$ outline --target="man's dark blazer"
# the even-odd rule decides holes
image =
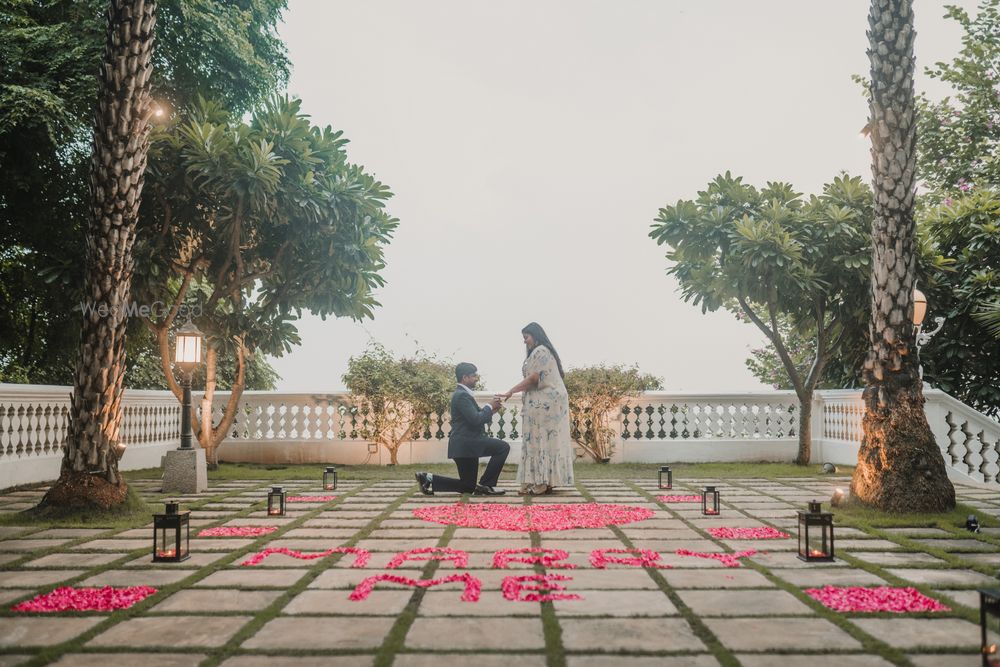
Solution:
[[[480,409],[471,393],[461,386],[457,386],[451,398],[450,409],[450,421],[451,429],[448,446],[448,458],[477,458],[483,455],[484,446],[491,438],[486,434],[485,425],[492,420],[492,410],[489,405]]]

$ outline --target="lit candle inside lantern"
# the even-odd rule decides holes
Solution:
[[[166,549],[164,550],[160,550],[158,553],[159,556],[168,558],[176,556],[176,550],[172,549]]]

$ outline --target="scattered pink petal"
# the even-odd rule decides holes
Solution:
[[[790,535],[772,527],[716,527],[707,529],[712,536],[719,539],[734,540],[779,539],[789,538]]]
[[[552,573],[548,574],[537,574],[505,577],[502,582],[501,589],[505,599],[515,601],[535,602],[565,600],[577,600],[582,599],[580,595],[572,594],[553,593],[550,591],[561,591],[566,589],[558,581],[572,580],[572,577]],[[534,591],[523,595],[522,591]],[[533,585],[526,582],[538,582]]]
[[[396,556],[387,564],[386,569],[395,569],[407,561],[427,561],[431,560],[436,561],[449,560],[453,562],[456,568],[464,568],[468,567],[468,555],[465,551],[443,547],[430,547],[414,549],[401,553]]]
[[[575,564],[558,562],[568,558],[568,552],[558,549],[552,549],[537,547],[530,547],[518,549],[505,549],[495,552],[493,559],[493,568],[505,569],[510,562],[529,564],[539,564],[549,568],[577,568]]]
[[[646,508],[622,505],[590,503],[522,505],[490,504],[457,504],[436,506],[413,509],[413,515],[426,521],[444,524],[504,531],[552,531],[582,528],[598,528],[641,521],[654,516],[653,511]]]
[[[665,503],[700,503],[703,498],[699,495],[662,495],[657,497],[658,500]]]
[[[62,587],[11,607],[12,611],[45,613],[69,611],[91,611],[108,612],[120,609],[125,609],[156,593],[158,589],[147,586],[137,586],[121,588],[106,586],[102,588],[84,588]]]
[[[871,588],[861,587],[844,587],[826,586],[820,589],[815,588],[805,589],[805,593],[817,600],[830,609],[840,612],[883,612],[900,613],[923,612],[950,612],[950,608],[910,587],[901,588],[884,586]]]
[[[661,557],[659,553],[655,551],[642,549],[625,549],[610,548],[593,550],[590,555],[590,562],[593,567],[604,570],[608,564],[618,564],[639,567],[670,569],[671,566],[658,563]],[[639,557],[617,557],[609,554],[637,554]]]
[[[293,503],[316,503],[332,501],[338,497],[330,494],[323,496],[290,496],[286,498],[286,502]]]
[[[681,557],[694,557],[719,560],[725,567],[731,568],[735,568],[743,566],[738,559],[755,555],[758,552],[754,549],[737,552],[733,554],[716,552],[700,552],[683,549],[678,549],[674,552]]]
[[[251,556],[246,560],[240,563],[241,566],[256,566],[271,554],[280,553],[297,559],[308,560],[319,559],[335,553],[355,554],[355,560],[351,567],[360,568],[366,566],[370,557],[370,552],[362,548],[350,547],[335,547],[322,552],[306,553],[282,547],[276,548],[267,548]]]
[[[353,601],[361,601],[366,600],[378,582],[385,581],[414,587],[429,587],[457,581],[465,581],[465,587],[460,600],[467,602],[475,602],[479,600],[481,589],[481,581],[470,573],[452,574],[442,578],[432,580],[414,579],[397,575],[385,574],[374,575],[363,580],[349,595],[349,599]]]
[[[220,526],[201,530],[198,534],[197,537],[255,537],[265,535],[279,530],[277,526]]]

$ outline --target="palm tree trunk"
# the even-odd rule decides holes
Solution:
[[[853,496],[868,505],[891,512],[936,512],[949,510],[955,506],[955,490],[948,479],[943,459],[926,420],[912,321],[916,254],[916,239],[913,212],[915,189],[915,131],[913,31],[912,0],[872,0],[869,17],[870,33],[871,93],[869,127],[871,132],[874,200],[871,343],[864,369],[866,413],[863,422],[863,439],[851,487]]]
[[[93,137],[93,152],[90,173],[92,215],[88,224],[84,294],[93,310],[84,314],[61,478],[42,502],[51,505],[94,505],[110,507],[124,500],[128,487],[118,473],[118,462],[125,449],[119,441],[124,386],[126,313],[133,267],[132,251],[148,148],[151,61],[154,33],[156,0],[110,0],[105,53],[99,76],[100,85]]]

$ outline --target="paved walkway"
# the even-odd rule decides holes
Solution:
[[[650,518],[616,526],[532,533],[441,525],[414,517],[414,509],[455,503],[457,495],[422,496],[408,481],[342,482],[332,502],[291,504],[285,518],[268,518],[261,508],[267,481],[219,482],[205,495],[180,498],[185,507],[193,507],[192,558],[180,564],[151,563],[151,530],[0,528],[0,667],[21,664],[40,652],[62,665],[141,664],[145,667],[223,664],[227,667],[311,665],[412,667],[463,664],[485,667],[604,667],[715,667],[719,664],[860,667],[906,664],[929,667],[966,667],[978,664],[978,627],[971,620],[978,605],[975,587],[1000,585],[993,575],[1000,566],[1000,528],[979,535],[918,527],[887,529],[872,534],[844,527],[837,530],[838,561],[830,564],[804,564],[795,557],[795,511],[812,498],[827,499],[844,478],[784,478],[780,479],[683,480],[672,492],[659,492],[653,480],[581,479],[577,487],[533,503],[606,503],[653,510]],[[949,612],[902,614],[833,613],[801,591],[829,584],[840,586],[914,586],[953,609]],[[159,592],[125,612],[29,614],[10,611],[11,605],[59,586],[155,586]],[[365,600],[351,601],[348,596],[364,579],[383,574],[430,580],[468,572],[482,583],[478,602],[461,601],[464,581],[417,589],[386,581],[378,582]],[[565,550],[574,569],[514,563],[503,569],[493,568],[496,551],[529,547]],[[705,519],[694,504],[658,502],[659,493],[689,494],[714,481],[722,491],[723,515]],[[566,576],[556,594],[581,598],[551,602],[523,601],[534,582],[508,583],[505,597],[503,579],[544,572]],[[274,552],[256,565],[239,564],[267,547],[314,553],[338,546],[354,546],[372,554],[364,568],[354,568],[351,554],[305,560]],[[775,527],[792,534],[787,540],[721,540],[710,536],[709,527]],[[610,558],[631,556],[614,549],[646,549],[660,554],[661,569],[617,564],[594,568],[594,551]],[[445,546],[469,562],[408,560],[390,570],[391,561],[404,551]],[[255,538],[194,536],[207,526],[277,526],[277,531]],[[1000,518],[1000,500],[995,493],[960,488],[960,500]],[[42,491],[23,491],[0,496],[0,512],[32,506]],[[758,550],[732,569],[713,559],[680,554],[750,551]],[[317,480],[286,480],[292,495],[324,495]],[[150,499],[163,500],[154,481],[133,483]],[[485,500],[507,506],[525,502],[515,496]]]

